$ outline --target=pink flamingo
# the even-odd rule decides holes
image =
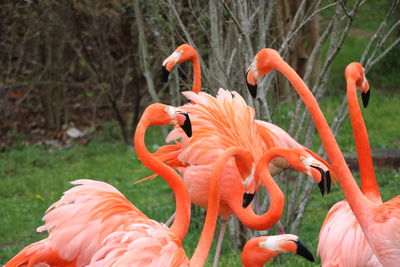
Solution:
[[[298,254],[313,262],[314,259],[311,253],[309,253],[307,249],[301,241],[296,235],[284,234],[285,235],[269,236],[262,236],[254,238],[247,242],[243,248],[241,257],[242,263],[244,267],[261,267],[273,258],[282,253],[289,253],[287,252]]]
[[[161,160],[180,170],[190,193],[192,202],[197,205],[207,207],[208,195],[208,183],[216,160],[221,153],[232,146],[239,146],[253,153],[254,164],[267,149],[258,132],[258,126],[254,121],[254,110],[248,107],[241,96],[235,92],[231,92],[220,89],[216,98],[201,92],[197,94],[190,92],[182,93],[190,100],[197,104],[180,107],[190,114],[193,127],[193,138],[187,138],[177,129],[173,130],[168,137],[167,141],[181,138],[183,142],[166,146],[155,153]],[[219,215],[224,217],[218,242],[216,260],[218,256],[218,251],[222,242],[227,220],[232,213],[247,227],[260,230],[271,228],[279,219],[280,217],[258,216],[254,213],[251,206],[246,208],[260,185],[260,181],[255,177],[251,175],[238,184],[238,173],[232,161],[228,162],[221,179],[221,197]],[[320,168],[319,170],[310,168],[309,173],[320,185],[321,192],[329,191],[330,180],[327,166],[318,160],[306,150],[303,151],[307,153],[307,158]],[[270,170],[276,173],[279,168],[271,166],[273,164],[288,167],[286,160],[276,158],[270,166]],[[168,151],[163,149],[173,147]]]
[[[48,209],[44,217],[45,225],[38,228],[38,232],[48,230],[49,235],[47,238],[32,244],[25,248],[5,265],[8,266],[31,266],[41,263],[53,266],[84,266],[89,263],[93,256],[101,247],[101,243],[118,230],[148,228],[160,232],[164,231],[164,245],[168,244],[169,252],[173,248],[177,250],[177,255],[183,254],[180,242],[186,234],[190,220],[190,196],[180,176],[171,168],[159,161],[147,151],[144,142],[144,135],[148,126],[153,125],[180,124],[185,131],[191,136],[191,127],[188,115],[173,107],[160,104],[153,104],[146,109],[137,127],[135,138],[135,143],[137,154],[148,168],[162,176],[174,191],[176,199],[176,219],[171,229],[148,218],[132,204],[116,189],[105,183],[88,180],[79,180],[72,183],[81,185],[67,191],[62,198]]]
[[[382,266],[374,254],[366,239],[364,234],[358,222],[354,216],[347,201],[343,200],[335,204],[329,211],[320,231],[318,249],[323,266],[347,266],[351,267],[374,266]],[[367,80],[364,75],[364,69],[360,63],[355,62],[350,64],[346,67],[345,74],[347,82],[347,93],[348,103],[358,158],[361,180],[361,189],[363,193],[369,200],[378,204],[382,203],[375,175],[370,147],[368,139],[368,135],[358,102],[357,95],[357,87],[360,88],[364,106],[367,107],[369,96],[369,86]]]
[[[182,93],[194,104],[180,107],[190,113],[193,124],[194,138],[187,139],[179,130],[173,130],[167,138],[167,142],[175,140],[177,144],[162,146],[155,154],[158,158],[181,171],[191,196],[192,202],[203,207],[207,207],[207,185],[215,160],[221,152],[231,146],[239,145],[248,150],[252,151],[255,161],[268,149],[272,147],[301,148],[308,152],[311,156],[321,162],[322,170],[327,171],[329,165],[315,153],[297,142],[278,126],[262,121],[254,119],[254,110],[248,106],[239,94],[220,89],[216,98],[204,93],[199,93],[201,88],[201,74],[198,54],[194,48],[187,44],[182,44],[162,63],[165,76],[170,72],[175,64],[191,61],[194,69],[194,80],[192,89],[194,93],[188,92]],[[215,262],[217,261],[228,218],[230,214],[234,213],[232,205],[228,200],[230,194],[238,194],[229,187],[224,186],[224,181],[234,178],[235,170],[227,170],[223,175],[221,186],[222,193],[220,215],[224,217],[222,223],[220,236],[217,247]],[[244,209],[250,204],[260,184],[250,175],[243,183],[245,189],[242,205]],[[289,167],[288,163],[282,159],[275,159],[269,166],[270,170],[273,175]],[[322,193],[330,191],[330,181],[321,178],[318,170],[312,170]],[[251,225],[256,223],[257,218],[249,217],[249,213],[238,218],[249,228],[256,229]],[[179,137],[183,139],[181,143],[176,141]],[[266,229],[266,225],[258,229]],[[238,212],[242,208],[237,206]]]
[[[400,261],[400,231],[398,231],[400,224],[400,195],[392,199],[383,203],[377,203],[367,198],[361,191],[357,185],[348,167],[325,118],[322,113],[314,97],[303,81],[291,67],[280,57],[278,52],[272,49],[262,49],[256,55],[253,62],[248,70],[246,79],[250,90],[256,89],[258,79],[273,69],[277,70],[283,74],[291,83],[299,94],[304,103],[308,109],[314,121],[328,157],[332,165],[332,169],[336,176],[352,211],[361,227],[369,244],[380,262],[384,266],[397,266]],[[347,84],[351,84],[350,79]]]

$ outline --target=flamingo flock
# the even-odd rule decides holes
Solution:
[[[345,74],[349,110],[359,162],[361,181],[361,190],[357,185],[346,163],[338,145],[314,97],[304,82],[290,66],[282,59],[277,51],[268,48],[260,50],[247,70],[246,82],[251,95],[255,98],[259,79],[272,70],[280,71],[295,88],[312,116],[330,163],[308,148],[300,144],[281,128],[271,123],[255,119],[255,112],[238,92],[219,89],[216,97],[201,91],[201,71],[198,53],[192,46],[183,43],[162,64],[164,81],[168,82],[168,75],[176,64],[192,61],[194,72],[192,91],[181,93],[191,102],[178,108],[156,102],[146,108],[136,128],[134,143],[136,154],[144,165],[156,174],[165,180],[174,193],[176,210],[171,225],[158,222],[148,217],[111,185],[103,182],[91,180],[79,180],[72,182],[75,186],[65,192],[61,199],[49,207],[43,218],[45,224],[37,229],[48,234],[46,238],[26,247],[6,263],[5,267],[34,266],[99,266],[204,266],[214,239],[218,215],[223,219],[213,266],[217,266],[226,224],[230,216],[236,216],[243,225],[253,230],[267,230],[280,221],[284,208],[284,194],[272,177],[285,169],[292,168],[307,175],[318,183],[322,195],[329,193],[331,184],[331,175],[337,180],[344,193],[346,199],[334,205],[329,211],[319,234],[318,252],[323,266],[329,267],[378,266],[392,267],[400,265],[400,195],[383,203],[374,172],[367,132],[358,103],[357,88],[361,91],[364,107],[368,105],[370,88],[361,63],[351,63],[346,67]],[[313,255],[297,236],[290,233],[273,236],[259,236],[248,240],[242,251],[241,260],[244,267],[260,267],[279,254],[288,252],[300,255],[310,261],[314,261]],[[182,246],[190,224],[192,203],[207,209],[202,231],[195,251],[189,259]],[[145,134],[148,126],[175,125],[165,141],[175,143],[162,146],[152,155],[145,146]],[[261,186],[267,190],[270,202],[268,210],[259,216],[253,209],[252,200]]]

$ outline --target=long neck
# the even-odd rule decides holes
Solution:
[[[326,120],[321,111],[313,95],[304,82],[290,66],[280,58],[279,60],[275,61],[275,68],[283,74],[287,78],[297,91],[310,113],[313,119],[319,134],[329,160],[331,162],[333,171],[341,186],[345,196],[351,207],[353,212],[357,217],[361,223],[360,219],[366,215],[367,201],[368,201],[361,192],[352,175],[345,161],[343,156]]]
[[[201,71],[199,58],[197,52],[192,61],[193,67],[193,82],[192,91],[196,93],[200,92],[201,88]]]
[[[371,198],[381,200],[380,194],[375,175],[372,159],[372,155],[368,138],[368,134],[363,118],[360,108],[357,96],[356,83],[354,79],[349,78],[347,81],[347,91],[348,105],[350,116],[351,123],[353,130],[354,137],[358,158],[358,162],[360,171],[361,181],[361,189],[364,195],[371,199]]]
[[[220,194],[220,178],[226,164],[230,157],[241,154],[244,150],[238,148],[232,147],[224,152],[218,159],[215,166],[210,180],[209,189],[209,196],[207,209],[207,213],[201,236],[195,251],[190,261],[190,266],[203,266],[207,258],[210,248],[212,244],[219,210]]]
[[[270,196],[270,205],[268,210],[264,214],[260,215],[255,214],[251,205],[245,209],[242,208],[242,199],[243,195],[239,189],[232,195],[229,204],[230,207],[241,222],[247,227],[257,230],[265,230],[273,226],[281,218],[284,207],[284,196],[278,185],[275,182],[269,172],[269,163],[273,158],[282,156],[269,149],[260,159],[257,165],[255,173],[255,178],[259,178],[264,185]]]
[[[152,155],[146,148],[144,139],[146,130],[150,124],[147,116],[143,115],[136,129],[134,140],[135,147],[137,155],[145,166],[162,177],[166,181],[173,191],[175,195],[176,205],[176,216],[174,222],[171,227],[172,230],[180,240],[183,240],[188,230],[190,219],[190,195],[181,177],[171,168],[163,163]]]

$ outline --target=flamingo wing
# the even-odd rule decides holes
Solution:
[[[111,233],[129,226],[131,221],[138,218],[146,216],[131,203],[115,188],[107,183],[90,180],[78,180],[71,183],[79,186],[72,188],[65,192],[59,201],[50,206],[43,218],[45,224],[37,229],[39,232],[43,231],[47,231],[49,235],[46,239],[40,241],[29,246],[24,249],[6,264],[6,266],[24,266],[26,263],[29,266],[41,263],[46,263],[52,266],[83,266],[88,263],[94,254],[100,247],[102,240]]]
[[[102,243],[102,247],[95,253],[88,267],[129,266],[135,266],[139,267],[144,266],[189,266],[189,261],[182,247],[181,241],[173,234],[167,226],[147,218],[140,218],[130,223],[132,224],[120,231],[115,232],[106,237]]]

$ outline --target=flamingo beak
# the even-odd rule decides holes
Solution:
[[[247,208],[252,201],[255,195],[255,193],[251,194],[253,193],[244,193],[242,205],[243,208]]]
[[[313,256],[312,253],[311,253],[300,239],[294,241],[297,247],[296,254],[303,257],[312,262],[314,262],[315,261]]]
[[[162,68],[161,74],[161,78],[162,82],[166,83],[167,81],[168,83],[168,78],[170,73],[171,72],[167,70],[166,65],[163,65]]]
[[[317,166],[315,166],[311,165],[310,167],[317,169],[321,174],[321,180],[318,184],[319,187],[322,195],[326,194],[325,193],[329,194],[330,193],[331,183],[331,179],[329,170],[325,172],[323,169]]]
[[[178,113],[185,116],[185,121],[184,119],[183,124],[179,124],[182,129],[188,137],[191,137],[192,135],[192,127],[190,119],[188,113],[180,112]]]
[[[369,100],[370,94],[370,88],[368,91],[364,92],[361,93],[362,99],[363,104],[364,108],[367,108]]]
[[[246,80],[246,82],[248,89],[250,93],[253,98],[256,98],[257,94],[257,82],[254,76],[252,68],[252,64],[248,69],[245,76]]]

